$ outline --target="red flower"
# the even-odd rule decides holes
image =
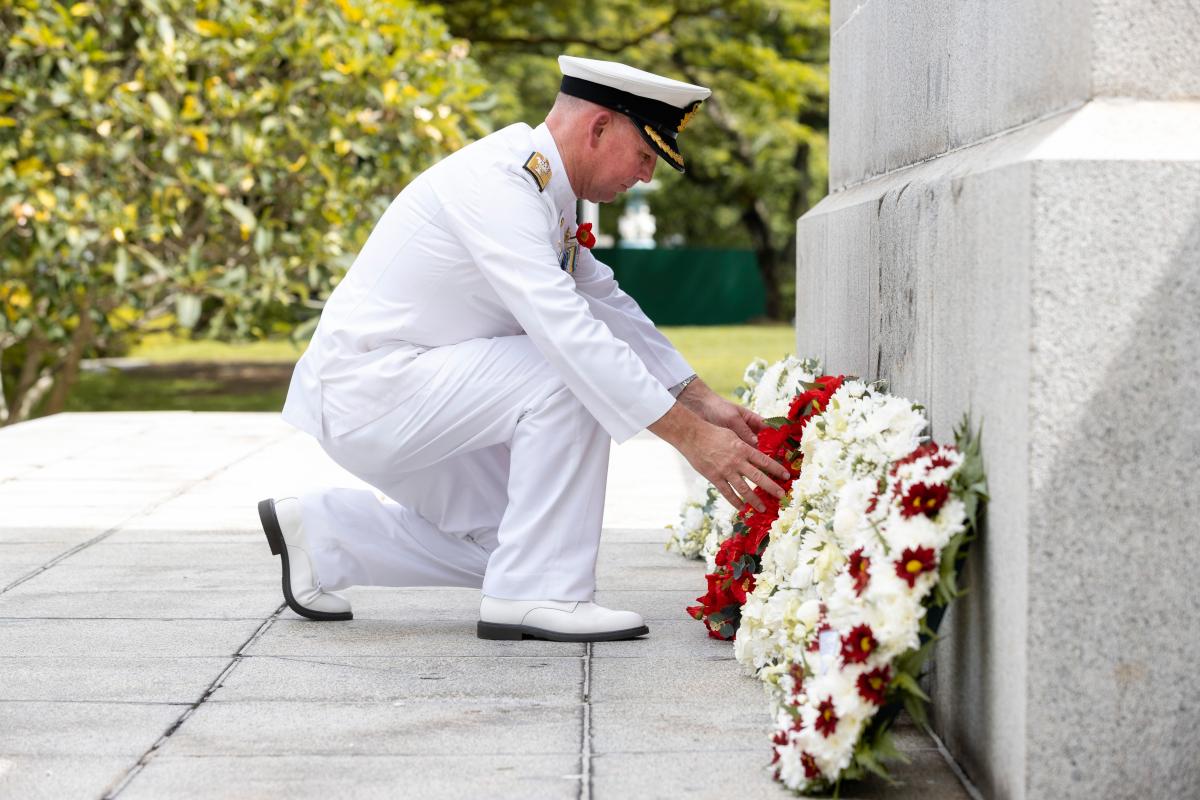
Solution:
[[[817,731],[827,738],[835,732],[838,723],[838,719],[832,699],[830,698],[820,703],[817,710],[818,714],[815,723],[815,727]]]
[[[579,225],[576,232],[575,237],[579,244],[589,249],[595,246],[596,242],[596,238],[592,232],[592,222],[587,222]]]
[[[732,581],[730,585],[731,592],[733,597],[739,605],[743,605],[746,600],[746,595],[754,589],[755,583],[755,576],[752,574],[745,574],[742,578]]]
[[[906,548],[903,552],[900,559],[895,562],[896,574],[907,582],[911,589],[914,585],[917,577],[936,568],[937,555],[932,548],[921,547],[919,548]]]
[[[804,679],[804,668],[800,663],[794,662],[789,668],[789,674],[793,681],[792,692],[793,697],[803,693]]]
[[[789,409],[788,418],[802,424],[810,417],[825,411],[832,396],[841,386],[844,381],[844,376],[821,376],[814,382],[816,387],[796,396],[793,400]]]
[[[772,738],[772,741],[776,748],[787,746],[789,742],[789,736],[787,731],[777,731]],[[776,763],[778,760],[779,755],[778,750],[776,750],[775,757],[771,764]]]
[[[849,573],[853,580],[855,592],[857,596],[861,596],[867,586],[869,579],[870,558],[863,555],[863,549],[859,548],[850,555],[849,564]]]
[[[757,444],[759,451],[778,460],[784,460],[788,448],[788,432],[782,428],[778,429],[767,427],[757,433]]]
[[[814,757],[808,752],[801,753],[801,762],[805,771],[805,777],[810,780],[821,778],[821,772],[817,765]]]
[[[930,463],[931,467],[951,467],[951,462],[945,453],[956,449],[951,446],[944,446],[929,442],[919,446],[903,458],[893,463],[891,473],[895,475],[901,466],[912,463],[927,457],[931,459]]]
[[[718,567],[722,567],[727,569],[731,568],[734,562],[746,552],[746,537],[735,534],[722,542],[715,557],[715,562]]]
[[[864,700],[879,706],[883,705],[887,690],[891,680],[891,675],[889,666],[885,666],[860,674],[857,680],[857,688],[860,695]]]
[[[916,483],[910,487],[901,504],[901,515],[908,518],[921,514],[931,517],[936,515],[949,496],[949,487],[944,484],[936,484],[931,486],[924,483]]]
[[[853,628],[842,640],[841,654],[845,664],[858,663],[863,663],[876,648],[878,644],[869,626],[864,623]]]

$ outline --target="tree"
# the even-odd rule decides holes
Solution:
[[[533,4],[511,0],[457,0],[442,9],[451,32],[472,42],[474,57],[491,77],[498,97],[493,117],[540,121],[559,86],[555,57],[562,53],[621,60],[649,70],[712,87],[715,92],[680,141],[689,169],[682,177],[664,167],[656,173],[663,188],[651,198],[661,239],[680,233],[691,244],[753,247],[768,294],[768,315],[776,319],[790,318],[793,305],[796,219],[824,194],[827,117],[828,0],[610,0],[604,4],[571,0]]]
[[[301,335],[391,199],[408,180],[438,158],[486,131],[478,114],[487,89],[464,43],[451,37],[436,13],[409,0],[110,0],[101,4],[0,0],[0,377],[0,425],[26,418],[43,400],[47,411],[60,410],[83,358],[119,335],[135,336],[148,325],[171,324],[213,336],[250,337],[292,330]]]

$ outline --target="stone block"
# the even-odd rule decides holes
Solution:
[[[1091,96],[1090,3],[1085,0],[1046,4],[1031,0],[1011,0],[979,6],[914,0],[868,0],[834,33],[831,40],[830,185],[834,191],[1082,104]]]
[[[1198,743],[1182,709],[1200,705],[1187,677],[1195,657],[1194,635],[1180,635],[1179,620],[1197,619],[1197,547],[1190,476],[1200,444],[1200,431],[1188,410],[1200,386],[1188,357],[1200,342],[1200,218],[1195,204],[1200,172],[1200,104],[1095,100],[1086,106],[835,192],[800,222],[798,276],[827,275],[806,307],[824,306],[825,328],[845,340],[827,368],[850,372],[866,339],[876,376],[888,379],[896,392],[927,403],[936,438],[947,442],[964,411],[982,425],[991,492],[987,528],[968,562],[966,581],[972,588],[949,615],[934,669],[935,721],[948,746],[988,797],[1177,797],[1200,792],[1200,772],[1191,756]],[[873,325],[866,336],[844,320],[862,314],[862,299],[833,276],[850,274],[859,262],[876,271],[868,293]],[[1102,737],[1077,735],[1098,726],[1108,732]],[[859,25],[868,4],[845,27]]]
[[[1181,99],[1200,97],[1200,49],[1195,46],[1200,33],[1200,16],[1194,4],[1186,0],[1158,0],[1151,6],[1137,0],[1093,0],[1092,11],[1093,88],[1097,96]]]

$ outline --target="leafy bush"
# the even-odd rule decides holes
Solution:
[[[111,0],[65,4],[35,0],[0,0],[0,378],[0,424],[25,418],[48,393],[48,409],[61,408],[82,357],[120,336],[135,337],[149,326],[174,325],[219,337],[246,338],[297,330],[302,333],[392,197],[421,169],[483,132],[477,115],[486,88],[464,42],[451,38],[436,13],[409,0]]]

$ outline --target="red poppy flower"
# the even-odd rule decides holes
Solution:
[[[595,246],[596,242],[596,238],[592,232],[592,222],[587,222],[579,225],[576,232],[575,237],[579,244],[589,249]]]
[[[838,723],[838,719],[832,699],[830,698],[821,702],[817,710],[818,712],[815,723],[815,727],[817,731],[827,738],[835,732]]]
[[[891,681],[891,675],[889,666],[885,666],[860,674],[857,680],[857,688],[860,695],[864,700],[879,706],[883,705],[888,687]]]
[[[937,556],[933,548],[923,547],[917,548],[906,548],[903,552],[900,559],[895,562],[896,574],[907,582],[910,588],[914,586],[916,580],[921,574],[934,570],[937,565]]]
[[[842,640],[841,653],[843,659],[846,664],[859,663],[865,662],[878,645],[877,641],[868,625],[862,624],[854,627]]]
[[[911,486],[901,502],[901,515],[908,518],[921,514],[931,517],[936,515],[949,496],[949,487],[944,484],[929,485],[924,483],[916,483]]]
[[[849,565],[849,573],[854,582],[854,588],[857,596],[861,596],[868,584],[869,580],[869,576],[870,558],[863,555],[863,548],[859,549],[850,554]]]

